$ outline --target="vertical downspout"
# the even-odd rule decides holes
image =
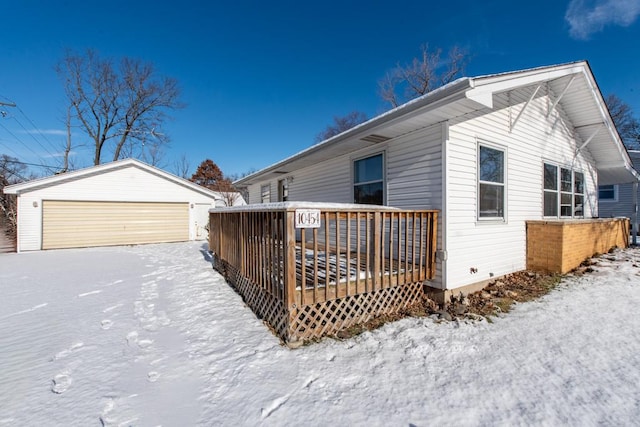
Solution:
[[[448,197],[448,178],[449,174],[448,165],[449,126],[449,120],[442,122],[441,132],[442,138],[441,160],[442,176],[442,195],[440,219],[441,223],[441,227],[440,227],[442,247],[439,253],[443,290],[448,289],[447,258],[447,239],[448,229],[447,225],[448,217],[447,205]]]

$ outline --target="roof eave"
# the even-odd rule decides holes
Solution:
[[[397,120],[407,115],[457,96],[464,96],[467,90],[472,87],[472,80],[469,78],[460,78],[440,88],[386,112],[348,130],[299,152],[285,159],[264,168],[252,174],[235,181],[233,185],[240,186],[250,185],[261,180],[265,176],[273,172],[283,168],[290,163],[348,140],[363,136],[380,126]]]

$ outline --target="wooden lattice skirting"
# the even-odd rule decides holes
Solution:
[[[254,284],[226,261],[219,259],[214,253],[212,266],[221,273],[243,298],[245,302],[260,319],[264,320],[284,342],[293,342],[307,340],[333,334],[343,329],[364,323],[376,317],[387,314],[394,314],[420,301],[424,294],[424,285],[420,282],[416,282],[321,302],[299,307],[295,306],[288,310],[280,300]]]

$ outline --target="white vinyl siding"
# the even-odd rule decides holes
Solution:
[[[574,159],[574,168],[585,174],[584,217],[597,216],[597,194],[594,186],[597,175],[593,161],[587,149],[575,153],[582,142],[574,139],[574,131],[562,111],[558,107],[547,116],[548,108],[554,102],[547,97],[546,88],[542,87],[511,131],[511,124],[522,109],[535,88],[528,87],[494,96],[494,111],[486,111],[482,114],[452,121],[450,127],[447,163],[449,170],[447,181],[446,242],[447,264],[445,280],[449,289],[467,285],[526,268],[526,239],[525,220],[542,219],[543,205],[543,160],[551,160],[561,165],[568,159]],[[491,141],[498,145],[507,147],[506,156],[506,178],[508,185],[506,196],[506,216],[504,222],[476,221],[477,203],[477,140]]]
[[[289,201],[333,202],[338,203],[352,203],[352,182],[351,170],[353,160],[370,156],[381,152],[383,148],[385,153],[385,175],[386,205],[409,209],[440,209],[442,199],[441,150],[442,139],[441,132],[442,125],[438,124],[421,131],[391,141],[383,147],[366,149],[361,150],[351,155],[345,155],[319,163],[292,173],[288,189]],[[259,200],[260,189],[264,182],[249,186],[250,201]]]
[[[289,184],[289,201],[300,201],[346,203],[353,203],[353,180],[351,171],[353,160],[370,156],[385,151],[385,179],[386,205],[406,209],[442,209],[443,194],[442,165],[443,124],[437,124],[411,134],[346,155],[335,158],[292,172]],[[260,189],[267,181],[250,185],[249,190],[250,203],[259,203]],[[429,285],[435,287],[442,287],[441,267],[437,267],[437,276]],[[438,233],[438,247],[442,248],[442,216],[439,216]]]

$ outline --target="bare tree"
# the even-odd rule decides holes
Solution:
[[[333,119],[334,123],[329,125],[314,138],[316,143],[323,141],[354,127],[355,126],[364,122],[367,120],[367,115],[359,111],[353,111],[342,117],[336,116]]]
[[[73,112],[72,119],[91,139],[94,145],[94,165],[100,164],[107,150],[114,161],[120,159],[124,151],[132,155],[134,144],[152,142],[158,145],[166,144],[169,140],[164,134],[157,132],[168,117],[166,111],[182,107],[178,99],[180,94],[177,81],[171,78],[156,75],[153,65],[134,59],[124,57],[117,68],[110,59],[101,59],[93,50],[88,50],[83,54],[78,54],[68,51],[64,58],[58,63],[56,70],[63,81],[66,94]]]
[[[5,217],[8,221],[12,232],[15,233],[17,226],[17,209],[15,195],[5,194],[3,191],[5,186],[28,180],[34,176],[26,177],[28,167],[16,158],[3,154],[0,157],[0,215]]]
[[[640,149],[640,122],[634,115],[631,107],[614,94],[611,94],[606,97],[605,102],[608,108],[617,130],[623,142],[627,148],[636,150]]]
[[[174,168],[174,174],[182,178],[186,179],[188,178],[191,167],[190,163],[185,154],[183,153],[178,160],[174,161],[173,170]]]
[[[164,157],[165,153],[164,148],[164,144],[160,141],[155,141],[151,140],[143,144],[141,148],[141,159],[150,165],[162,168],[166,166],[164,162]]]
[[[221,182],[220,183],[217,190],[222,198],[224,205],[228,207],[236,205],[242,197],[241,193],[233,186],[231,182],[228,179]]]
[[[468,61],[468,53],[455,45],[450,51],[445,61],[441,59],[442,49],[430,50],[427,44],[421,46],[421,56],[413,59],[410,63],[403,65],[397,64],[397,66],[386,73],[385,77],[378,82],[378,92],[382,99],[390,103],[394,108],[403,103],[423,95],[452,81],[463,73]]]
[[[251,168],[244,172],[240,173],[234,173],[226,176],[231,182],[233,182],[257,172],[256,168],[251,167]]]

